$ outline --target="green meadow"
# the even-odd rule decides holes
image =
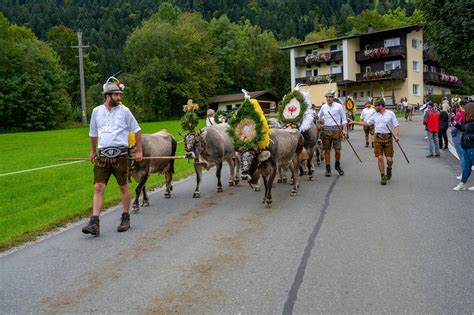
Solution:
[[[46,232],[71,222],[90,215],[93,191],[93,178],[92,165],[88,160],[74,164],[5,176],[0,176],[0,251],[33,239]],[[90,146],[88,128],[72,129],[36,132],[0,134],[0,144],[3,153],[0,158],[0,174],[36,168],[68,162],[59,162],[58,157],[88,157]],[[141,124],[143,133],[153,133],[165,128],[172,134],[178,142],[183,140],[178,133],[181,129],[179,120]],[[120,201],[120,194],[115,178],[111,177],[104,198],[104,208],[116,204]],[[175,167],[174,181],[194,173],[193,165],[186,160],[176,160]],[[148,180],[147,184],[149,188],[163,185],[165,176],[153,174]],[[184,155],[184,148],[182,142],[178,144],[177,155]],[[129,185],[133,199],[136,181]]]

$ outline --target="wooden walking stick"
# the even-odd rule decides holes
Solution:
[[[362,163],[362,161],[353,147],[351,143],[347,137],[346,139],[354,153],[360,162]],[[328,113],[339,128],[341,128],[341,127],[337,122],[332,115],[328,109]]]
[[[395,141],[398,145],[405,158],[408,164],[409,163],[410,163],[407,157],[407,156],[401,146],[399,142],[400,141]],[[390,127],[389,127],[387,123],[386,126],[392,134],[394,134]]]
[[[142,160],[152,160],[171,159],[185,159],[188,157],[184,156],[159,156],[155,157],[142,157]],[[62,161],[72,161],[89,160],[89,158],[87,157],[73,157],[69,158],[60,158],[57,160]],[[132,160],[134,160],[134,158],[126,157],[118,157],[120,158],[124,158]]]

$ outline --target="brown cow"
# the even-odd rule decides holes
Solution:
[[[263,178],[265,189],[265,194],[263,202],[270,206],[272,203],[272,197],[271,193],[273,182],[280,167],[284,168],[288,167],[292,173],[293,181],[293,187],[291,193],[292,197],[296,195],[299,187],[298,178],[299,154],[303,151],[304,138],[298,130],[290,130],[272,129],[270,136],[270,144],[268,148],[259,152],[252,150],[240,150],[240,156],[241,170],[242,174],[241,178],[248,181],[250,185],[257,183],[260,176]]]
[[[172,175],[174,172],[174,159],[157,160],[143,160],[139,162],[135,161],[129,175],[133,177],[138,183],[138,184],[135,190],[136,196],[132,208],[133,212],[139,212],[139,201],[140,193],[143,192],[143,197],[142,206],[145,207],[149,206],[149,201],[145,185],[150,173],[165,173],[166,185],[165,198],[170,198],[172,189]],[[177,143],[173,136],[165,130],[152,134],[142,134],[142,141],[143,157],[175,156],[177,145]]]
[[[217,192],[222,192],[221,173],[224,160],[228,162],[230,170],[230,177],[228,182],[230,186],[237,185],[239,182],[238,174],[236,174],[237,163],[233,144],[227,132],[229,125],[224,123],[206,127],[198,133],[188,133],[184,135],[184,142],[187,157],[195,159],[196,187],[193,198],[200,198],[201,167],[205,167],[208,171],[212,166],[216,166],[217,188]]]

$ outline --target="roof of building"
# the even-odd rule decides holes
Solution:
[[[360,37],[368,35],[379,34],[386,32],[392,32],[398,30],[409,31],[423,27],[422,26],[422,24],[413,24],[415,25],[411,25],[402,27],[387,29],[382,30],[378,31],[369,32],[361,34],[344,36],[340,37],[327,39],[316,41],[303,43],[284,47],[280,48],[282,50],[290,49],[293,48],[302,47],[329,42],[347,39]]]
[[[231,101],[235,101],[244,100],[244,95],[241,91],[241,93],[230,94],[224,95],[220,95],[212,97],[208,100],[208,103],[212,104],[213,103],[218,103]],[[270,90],[261,90],[263,91],[259,91],[249,92],[251,98],[255,98],[255,99],[265,94],[268,94],[273,97],[277,99],[279,99],[279,97]]]

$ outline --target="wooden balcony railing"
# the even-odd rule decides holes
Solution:
[[[360,73],[356,74],[356,81],[373,81],[391,79],[404,79],[407,77],[407,73],[405,69],[398,69],[394,70],[390,70],[390,74],[385,76],[375,77],[377,76],[366,76],[365,78],[363,73]]]
[[[439,85],[437,86],[453,87],[461,85],[461,80],[460,80],[455,77],[456,79],[449,79],[453,77],[449,75],[444,75],[439,73],[433,72],[424,72],[423,74],[424,82],[428,84]]]
[[[318,83],[317,77],[302,77],[300,78],[296,78],[296,84],[300,83],[309,84],[307,85],[322,84],[326,84],[329,82],[326,80],[319,82]],[[332,74],[331,77],[332,82],[338,82],[343,81],[343,74],[341,73],[337,73],[339,74]],[[323,75],[321,76],[317,76],[320,77],[325,76]]]
[[[399,45],[401,46],[397,46],[387,47],[389,53],[385,54],[372,54],[376,56],[366,56],[365,54],[365,50],[356,52],[356,61],[360,63],[361,62],[374,61],[389,59],[393,57],[399,57],[406,58],[406,46],[405,46]]]
[[[295,66],[305,66],[314,64],[317,65],[326,63],[328,64],[332,62],[342,61],[343,57],[342,51],[338,51],[334,52],[331,52],[331,58],[326,61],[316,61],[311,63],[307,63],[306,60],[306,56],[300,57],[296,57],[295,60]]]

